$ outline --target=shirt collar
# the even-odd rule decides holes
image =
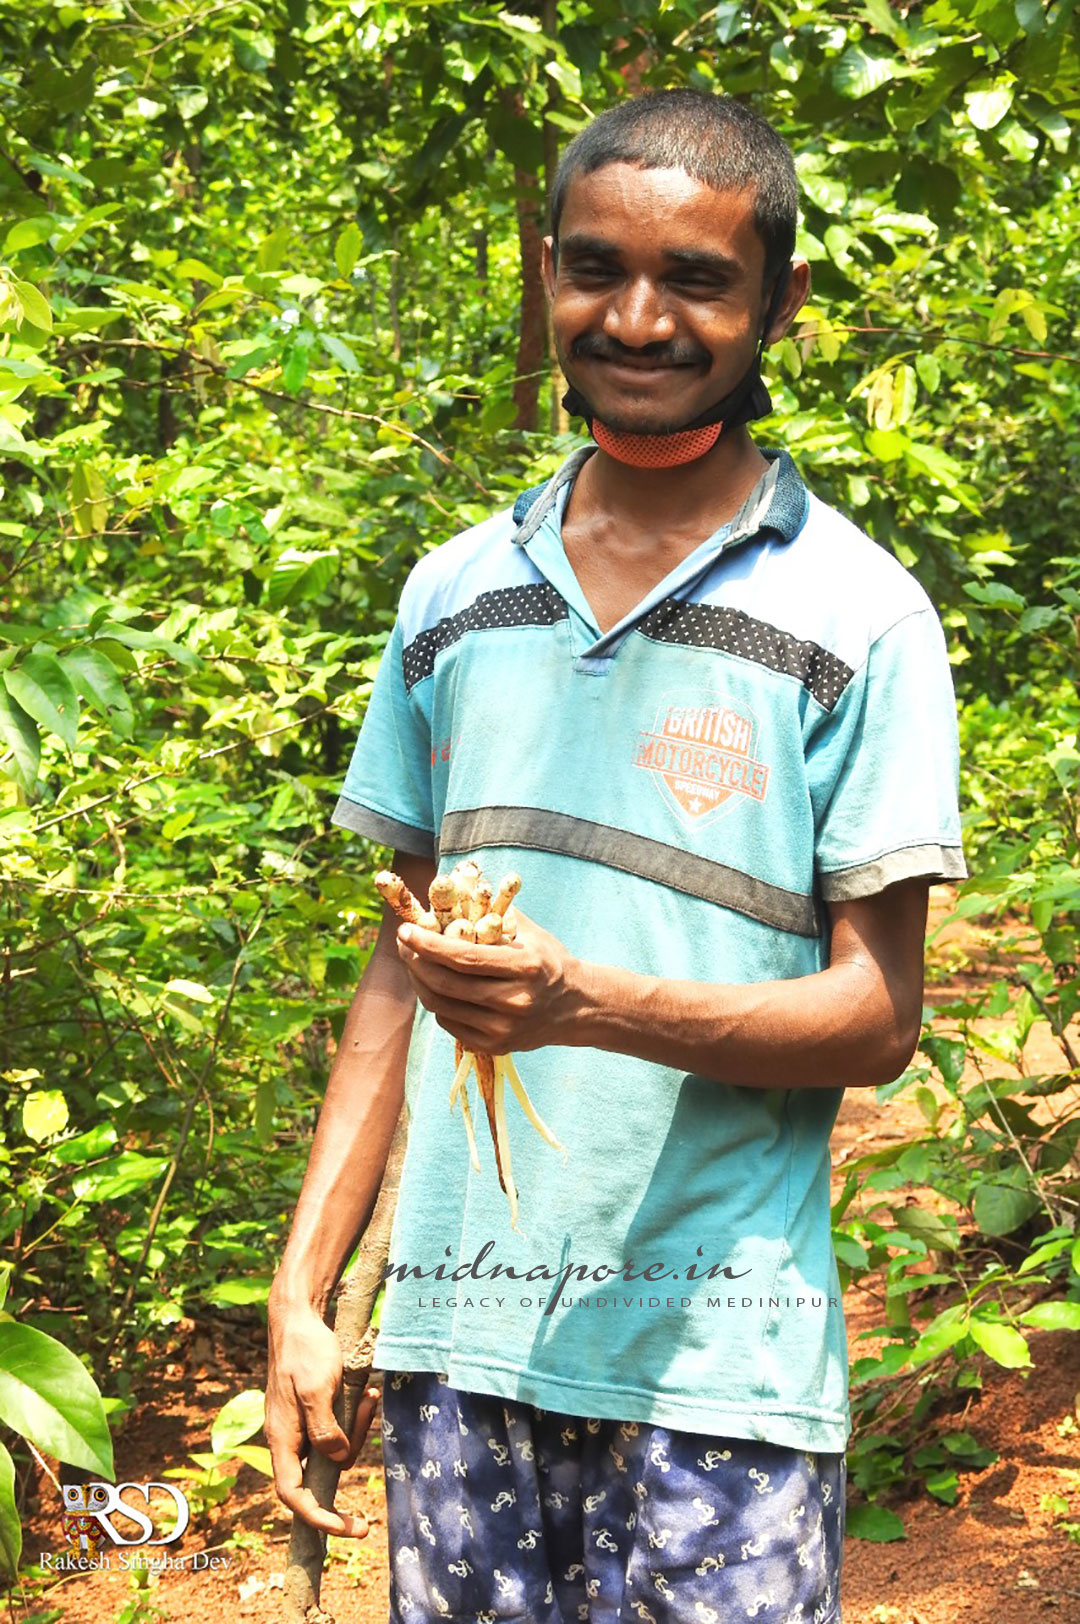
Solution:
[[[761,448],[769,465],[732,520],[716,535],[725,550],[739,542],[771,533],[783,541],[791,541],[801,529],[807,517],[809,502],[807,490],[789,454],[779,449]],[[554,506],[560,494],[573,480],[595,448],[590,444],[575,449],[546,484],[526,490],[515,501],[513,516],[517,528],[511,539],[517,545],[524,547],[532,538]]]

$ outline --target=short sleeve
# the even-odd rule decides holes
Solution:
[[[433,857],[435,848],[432,794],[430,725],[418,699],[406,689],[402,660],[403,638],[400,618],[396,623],[381,660],[367,710],[332,822],[386,845],[423,857]]]
[[[958,880],[967,877],[961,842],[958,796],[959,757],[956,706],[943,633],[935,611],[929,605],[902,618],[872,644],[865,665],[855,673],[838,703],[811,762],[811,790],[815,805],[816,867],[824,900],[851,900],[872,895],[903,879]]]

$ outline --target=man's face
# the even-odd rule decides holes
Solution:
[[[753,195],[749,192],[719,194],[681,169],[644,169],[619,162],[571,179],[560,222],[557,273],[548,238],[544,263],[556,348],[564,374],[608,426],[621,432],[658,434],[675,430],[715,404],[737,384],[753,361],[765,312],[764,247],[753,220]]]

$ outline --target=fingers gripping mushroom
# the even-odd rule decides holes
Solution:
[[[400,877],[385,870],[374,876],[377,889],[401,920],[458,939],[489,945],[509,944],[516,936],[517,922],[511,903],[522,887],[519,875],[506,875],[495,892],[474,861],[467,861],[434,879],[429,890],[430,909],[424,909]],[[450,1091],[450,1109],[460,1101],[473,1170],[481,1170],[468,1098],[469,1075],[474,1073],[493,1141],[498,1179],[508,1201],[512,1226],[517,1229],[518,1199],[512,1173],[512,1162],[505,1106],[505,1086],[508,1082],[529,1123],[542,1138],[566,1157],[567,1151],[539,1116],[530,1100],[511,1055],[494,1055],[467,1051],[455,1041],[455,1069]]]

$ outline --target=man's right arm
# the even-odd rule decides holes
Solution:
[[[309,1444],[345,1463],[370,1423],[375,1404],[369,1395],[362,1401],[352,1441],[347,1438],[334,1417],[332,1407],[343,1376],[338,1344],[323,1315],[350,1254],[372,1214],[403,1099],[405,1070],[416,998],[395,946],[398,921],[387,909],[373,952],[349,1011],[332,1068],[286,1250],[270,1294],[266,1428],[279,1496],[292,1511],[329,1534],[365,1534],[364,1521],[321,1510],[301,1484],[303,1458]],[[425,898],[436,867],[430,860],[397,852],[393,864],[415,895]]]

